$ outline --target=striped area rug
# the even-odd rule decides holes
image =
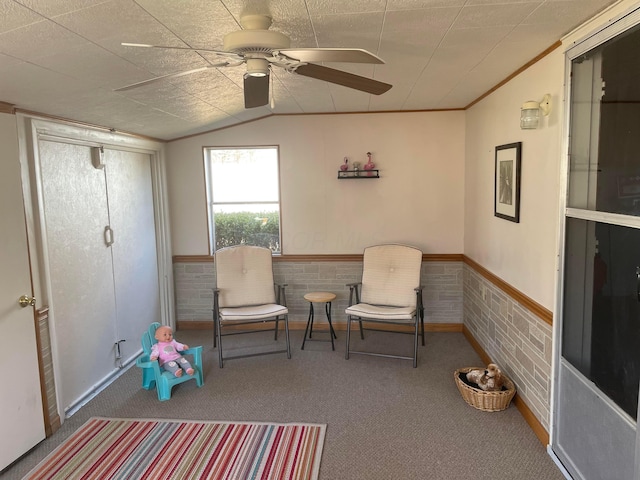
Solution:
[[[116,419],[93,417],[46,458],[23,479],[128,479],[221,479],[237,480],[252,479],[317,479],[325,434],[326,425],[293,423],[279,424],[274,423],[216,422]]]

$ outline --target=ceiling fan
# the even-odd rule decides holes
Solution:
[[[278,67],[292,73],[336,84],[375,95],[379,95],[389,90],[393,85],[343,71],[319,65],[314,62],[334,62],[380,64],[385,63],[379,57],[363,49],[343,48],[290,48],[290,38],[283,34],[269,29],[273,20],[268,15],[245,15],[240,20],[243,30],[232,32],[226,35],[223,40],[223,50],[216,50],[185,47],[175,47],[128,43],[122,43],[123,46],[149,48],[177,49],[210,52],[225,58],[222,62],[191,70],[156,77],[119,88],[114,91],[125,91],[158,81],[187,75],[213,68],[236,66],[246,64],[247,70],[244,76],[244,89],[245,109],[269,104],[269,77],[272,66]]]

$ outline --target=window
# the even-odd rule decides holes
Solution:
[[[278,147],[248,147],[226,148],[205,148],[205,167],[211,252],[229,246],[243,244],[267,247],[275,253],[281,253]]]

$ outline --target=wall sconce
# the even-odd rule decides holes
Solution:
[[[545,94],[540,102],[532,101],[528,101],[523,104],[521,108],[520,129],[534,129],[538,128],[540,117],[540,111],[544,116],[548,116],[551,110],[551,94]]]

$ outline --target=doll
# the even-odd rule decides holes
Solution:
[[[158,342],[152,346],[150,358],[152,361],[158,359],[160,367],[177,377],[181,377],[184,371],[190,376],[194,374],[194,370],[190,363],[178,352],[189,349],[188,345],[182,344],[173,339],[173,332],[170,326],[161,326],[156,329],[155,337]]]

